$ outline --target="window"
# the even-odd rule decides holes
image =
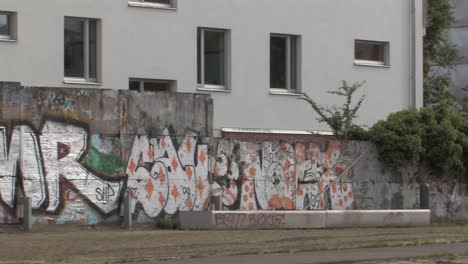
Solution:
[[[98,20],[90,19],[65,17],[64,38],[64,72],[66,81],[89,82],[97,82],[98,80]]]
[[[175,92],[176,90],[176,81],[172,80],[168,80],[148,79],[130,78],[129,83],[129,90],[139,91],[140,92],[146,91],[147,92]]]
[[[228,90],[228,57],[229,53],[228,46],[228,31],[224,30],[216,29],[199,28],[198,31],[197,45],[198,77],[198,84],[199,88],[202,88],[218,90]]]
[[[129,0],[129,4],[130,6],[145,7],[166,8],[176,8],[176,0]]]
[[[389,43],[387,42],[370,41],[364,40],[355,40],[355,64],[361,65],[388,66],[389,64]]]
[[[15,40],[16,38],[15,26],[16,22],[16,14],[11,12],[6,12],[0,11],[0,40]]]
[[[270,89],[274,92],[276,91],[282,93],[286,92],[289,93],[297,93],[299,89],[299,67],[300,69],[299,60],[299,36],[273,34],[270,37]]]

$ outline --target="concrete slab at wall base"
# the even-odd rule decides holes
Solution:
[[[393,227],[416,226],[426,226],[430,225],[430,210],[379,210],[327,211],[322,211],[216,211],[180,212],[179,216],[182,229],[226,229],[230,230],[243,229],[299,229],[322,228],[366,227]]]

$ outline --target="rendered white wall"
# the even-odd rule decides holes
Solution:
[[[129,7],[126,0],[44,0],[38,1],[16,0],[0,0],[0,10],[18,12],[18,42],[0,42],[0,81],[20,81],[23,85],[61,87],[84,87],[128,89],[128,77],[135,77],[177,80],[177,92],[196,92],[197,70],[196,30],[198,26],[231,29],[232,63],[231,67],[232,93],[211,93],[214,99],[214,128],[231,127],[277,129],[328,129],[314,120],[316,116],[308,105],[294,96],[270,95],[269,90],[269,33],[297,34],[302,36],[302,89],[322,104],[337,104],[336,98],[327,94],[328,90],[335,89],[343,79],[350,82],[367,81],[361,92],[367,95],[357,123],[370,125],[392,112],[407,108],[411,103],[411,39],[412,29],[411,6],[408,0],[257,0],[178,0],[178,11],[144,8]],[[65,16],[72,16],[102,19],[102,85],[93,86],[73,85],[63,83],[63,25]],[[390,68],[354,66],[354,39],[390,41]],[[418,23],[416,34],[418,71],[422,62],[422,24]],[[417,15],[421,14],[420,1],[418,1]],[[421,84],[421,75],[417,74],[417,83]],[[418,87],[417,96],[423,94]]]

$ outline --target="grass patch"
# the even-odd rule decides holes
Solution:
[[[157,229],[166,230],[173,230],[180,229],[180,222],[178,217],[177,216],[173,216],[165,215],[165,216],[157,218],[155,221],[155,226]]]

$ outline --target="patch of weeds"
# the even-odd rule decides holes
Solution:
[[[448,226],[465,226],[468,224],[463,220],[458,220],[442,219],[438,219],[432,221],[431,225],[436,227],[439,226],[443,227]]]
[[[167,215],[160,217],[156,218],[155,222],[155,226],[157,229],[170,230],[175,230],[180,229],[180,222],[178,216],[174,215],[175,216],[168,215]]]

